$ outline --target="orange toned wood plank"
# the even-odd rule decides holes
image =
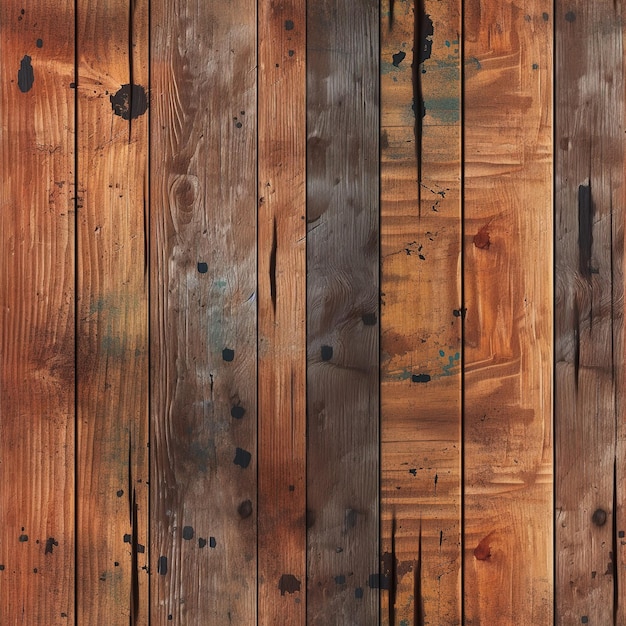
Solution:
[[[306,10],[303,0],[259,3],[259,142],[258,167],[259,201],[258,210],[259,384],[258,528],[259,624],[304,624],[306,615],[306,473],[306,302],[305,139],[305,60]]]
[[[371,0],[324,0],[307,5],[307,112],[308,128],[307,179],[308,411],[308,442],[307,454],[308,558],[307,623],[314,625],[372,624],[378,622],[379,464],[378,317],[379,286],[378,221],[379,4]]]
[[[552,18],[551,3],[538,0],[514,0],[508,3],[483,0],[465,6],[465,45],[464,118],[465,158],[464,291],[467,310],[464,329],[464,434],[465,484],[464,567],[465,623],[474,625],[551,624],[553,619],[552,444],[551,415],[552,327]]]
[[[254,624],[256,613],[256,230],[257,204],[256,171],[256,3],[250,0],[216,3],[177,4],[162,0],[151,3],[151,304],[152,418],[151,457],[151,615],[153,624]]]
[[[74,341],[74,93],[69,87],[74,78],[74,3],[65,1],[24,3],[8,0],[0,4],[0,448],[0,624],[74,624]]]
[[[79,339],[78,343],[77,584],[77,621],[86,624],[147,624],[148,612],[148,464],[147,235],[145,231],[147,215],[148,119],[147,108],[148,2],[82,0],[77,4],[78,94],[78,317]]]
[[[558,91],[556,95],[556,336],[556,565],[556,612],[558,624],[622,624],[625,618],[624,575],[626,571],[624,503],[624,331],[624,75],[622,3],[558,2],[555,18]]]
[[[461,240],[460,184],[460,1],[434,2],[386,1],[382,7],[381,94],[382,104],[381,189],[382,311],[381,324],[382,490],[382,561],[384,589],[381,616],[383,624],[460,624],[461,614],[460,579],[461,566],[460,525],[461,463],[461,323],[460,262]]]

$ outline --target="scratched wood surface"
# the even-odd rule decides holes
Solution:
[[[221,3],[178,4],[166,0],[151,2],[151,283],[151,514],[151,624],[245,624],[256,620],[256,502],[256,212],[256,3],[250,0]]]
[[[308,428],[307,467],[308,581],[307,614],[309,624],[343,625],[375,623],[378,617],[379,457],[378,326],[379,297],[378,218],[379,18],[378,3],[371,0],[323,0],[307,4],[307,271],[308,369],[307,376]]]
[[[507,3],[483,0],[465,5],[464,36],[464,291],[466,312],[464,334],[464,618],[467,625],[551,624],[553,615],[552,450],[551,407],[552,326],[552,3],[541,0],[515,0]]]
[[[556,277],[556,514],[556,603],[558,623],[622,624],[626,618],[626,600],[623,587],[626,568],[624,505],[624,346],[623,335],[624,311],[624,75],[622,2],[600,2],[591,4],[576,2],[557,2],[556,25],[556,66],[559,79],[556,100]]]
[[[306,619],[306,298],[306,175],[306,96],[305,67],[306,3],[302,0],[288,2],[263,2],[259,4],[258,153],[258,295],[259,302],[258,408],[258,463],[258,620],[260,624],[304,624]]]
[[[148,322],[146,234],[148,117],[147,112],[148,51],[147,2],[139,0],[130,11],[127,0],[106,1],[84,0],[77,4],[77,184],[77,281],[78,297],[77,420],[77,623],[147,624],[148,559],[148,351],[147,340]]]
[[[388,2],[382,5],[381,95],[382,111],[381,179],[382,333],[381,339],[382,475],[382,574],[388,593],[384,594],[381,615],[383,624],[460,624],[461,615],[461,555],[460,516],[461,478],[461,326],[460,99],[460,2],[451,0],[444,2]]]
[[[0,624],[59,624],[74,620],[74,341],[74,97],[70,86],[74,79],[74,2],[27,3],[8,0],[0,4],[0,375]]]

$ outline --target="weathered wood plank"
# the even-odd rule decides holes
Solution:
[[[43,1],[28,3],[7,0],[0,5],[0,408],[0,624],[72,624],[74,620],[74,414],[75,348],[74,299],[74,92],[69,88],[74,78],[74,3]]]
[[[251,0],[192,4],[158,0],[151,3],[151,352],[152,368],[151,507],[151,615],[153,624],[254,624],[256,612],[256,312],[256,3]]]
[[[378,322],[379,312],[378,221],[379,5],[372,0],[320,0],[307,6],[307,112],[308,128],[307,179],[308,411],[307,485],[308,499],[308,624],[372,624],[378,620],[379,462]]]
[[[304,624],[306,617],[306,395],[306,218],[305,214],[306,86],[305,63],[306,8],[303,0],[292,0],[285,2],[259,2],[258,24],[259,64],[258,244],[259,350],[258,374],[259,430],[258,489],[258,546],[259,624]]]
[[[459,624],[461,619],[460,573],[461,569],[460,517],[461,471],[461,318],[460,103],[460,1],[427,2],[385,2],[382,8],[381,93],[382,103],[381,190],[382,312],[381,320],[382,500],[384,593],[381,617],[384,624]]]
[[[464,332],[464,436],[465,481],[464,542],[465,624],[552,624],[552,443],[551,418],[552,324],[552,3],[542,0],[516,0],[506,3],[484,0],[465,5],[464,112],[465,129],[464,286],[466,313]]]
[[[624,283],[624,64],[622,2],[560,2],[555,16],[558,91],[556,101],[556,332],[555,336],[556,388],[556,605],[557,623],[624,624],[626,604],[623,588],[626,566],[624,504]]]
[[[77,4],[78,174],[78,371],[77,406],[78,416],[77,467],[77,622],[88,624],[147,624],[148,612],[147,542],[148,538],[148,362],[147,240],[148,98],[148,2],[82,0]]]

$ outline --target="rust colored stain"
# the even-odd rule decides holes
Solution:
[[[477,560],[484,561],[488,560],[491,556],[491,552],[490,539],[493,533],[490,533],[480,541],[478,545],[474,550],[474,555]]]
[[[484,225],[474,237],[473,242],[476,247],[480,249],[489,249],[491,244],[488,230],[489,224]]]

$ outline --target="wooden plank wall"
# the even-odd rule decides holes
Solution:
[[[626,624],[624,345],[625,96],[623,2],[519,0],[233,0],[229,3],[158,0],[64,0],[4,1],[0,15],[0,624],[48,625],[149,624],[429,625]]]

